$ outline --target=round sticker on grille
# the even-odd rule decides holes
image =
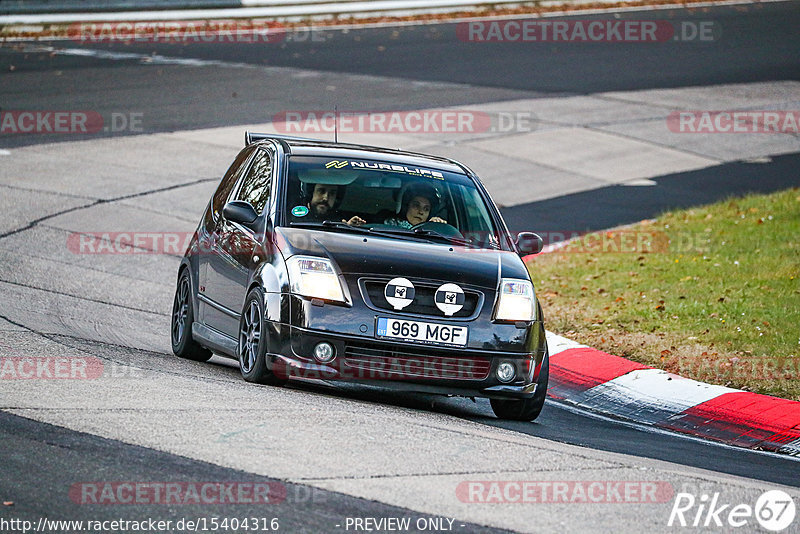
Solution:
[[[435,294],[435,305],[447,316],[451,316],[459,311],[464,307],[465,297],[463,290],[456,284],[449,283],[443,285],[438,288]]]
[[[408,280],[404,278],[394,278],[386,285],[385,292],[385,299],[393,306],[395,310],[401,310],[412,303],[415,295],[415,289],[412,283]]]

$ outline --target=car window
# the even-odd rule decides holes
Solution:
[[[255,155],[253,161],[244,177],[236,199],[250,203],[259,214],[263,211],[269,199],[270,193],[272,173],[272,159],[267,151],[260,149]]]
[[[212,199],[212,209],[214,218],[217,219],[220,215],[225,204],[245,165],[245,163],[252,152],[252,148],[249,147],[242,150],[237,156],[222,179]]]
[[[488,206],[471,178],[463,174],[390,162],[363,160],[342,160],[313,156],[290,156],[285,209],[289,224],[301,225],[316,224],[325,221],[348,221],[355,216],[361,219],[364,227],[376,230],[411,230],[422,228],[467,240],[470,245],[482,248],[502,248],[502,242]],[[424,213],[415,215],[408,208],[421,202],[424,206]],[[335,194],[315,197],[314,190],[322,192],[333,189]],[[326,231],[342,231],[327,224]],[[419,239],[419,233],[406,238]]]

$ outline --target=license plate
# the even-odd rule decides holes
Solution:
[[[458,346],[466,346],[468,335],[468,327],[395,319],[379,317],[377,321],[376,337],[396,339],[433,344],[442,344]]]

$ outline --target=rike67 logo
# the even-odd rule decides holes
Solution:
[[[796,506],[791,496],[782,490],[769,490],[760,495],[753,506],[746,503],[729,503],[720,498],[720,493],[716,492],[711,495],[704,493],[698,498],[692,493],[677,493],[667,525],[686,527],[723,527],[727,532],[732,528],[745,527],[745,531],[754,531],[757,524],[768,531],[779,532],[792,525],[796,514]]]

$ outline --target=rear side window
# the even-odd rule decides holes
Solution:
[[[244,149],[239,153],[221,181],[212,199],[212,208],[214,220],[218,219],[227,200],[242,171],[247,160],[253,151],[250,147]]]
[[[272,159],[270,155],[267,151],[260,149],[257,152],[249,169],[244,177],[236,199],[250,203],[258,214],[262,213],[269,200],[272,177]]]

